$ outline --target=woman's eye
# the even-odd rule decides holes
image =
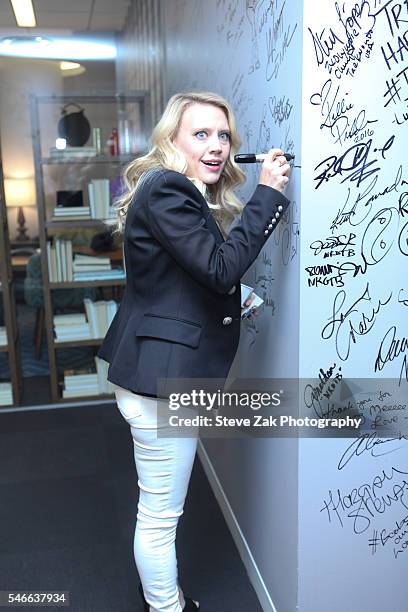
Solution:
[[[206,135],[206,132],[204,131],[200,131],[195,134],[199,139],[203,139]]]
[[[230,134],[226,132],[220,134],[220,138],[225,141],[229,141],[230,139]]]

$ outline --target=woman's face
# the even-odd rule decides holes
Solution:
[[[186,173],[188,177],[199,179],[206,184],[215,184],[220,177],[230,152],[230,132],[227,117],[224,111],[220,108],[211,104],[193,103],[184,112],[177,133],[172,143],[185,155],[188,165]]]

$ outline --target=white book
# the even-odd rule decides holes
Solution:
[[[55,246],[51,246],[50,248],[51,260],[51,267],[53,282],[57,282],[57,267],[56,250]]]
[[[109,300],[108,305],[108,326],[110,326],[116,313],[118,308],[118,303],[113,300]]]
[[[78,383],[76,382],[82,383],[86,382],[88,384],[92,383],[95,381],[95,377],[97,373],[98,372],[92,372],[87,374],[83,374],[65,375],[64,379],[64,383],[71,385]]]
[[[89,323],[87,322],[85,323],[68,325],[54,326],[54,330],[58,337],[75,337],[81,335],[90,337],[90,330]]]
[[[58,336],[55,338],[54,343],[56,345],[67,342],[79,342],[92,339],[91,338],[88,332],[87,334],[83,334],[81,335],[79,334],[73,337],[72,336],[66,337],[68,336],[61,336],[63,337]]]
[[[7,335],[7,331],[5,327],[0,327],[0,346],[6,346],[8,343]]]
[[[67,326],[65,325],[59,326],[55,326],[55,332],[60,336],[74,336],[78,334],[86,334],[90,332],[89,323],[87,323]]]
[[[54,215],[69,216],[75,214],[86,215],[90,213],[90,210],[89,206],[73,206],[65,207],[61,206],[58,206],[54,207]]]
[[[96,386],[96,388],[98,384],[97,373],[91,374],[85,380],[85,378],[78,380],[79,376],[74,376],[70,379],[64,378],[65,389],[70,389],[87,387]]]
[[[56,254],[57,272],[57,276],[56,278],[57,282],[62,282],[62,259],[61,240],[56,238],[55,243]]]
[[[51,282],[53,281],[52,270],[51,250],[51,244],[48,240],[46,244],[47,255],[47,259],[48,271],[49,281]]]
[[[86,323],[86,318],[85,313],[71,313],[65,314],[54,315],[53,319],[54,325],[70,325],[73,323]]]
[[[94,302],[88,298],[84,299],[85,308],[90,329],[93,338],[98,338],[98,326],[96,310]]]
[[[73,279],[73,248],[72,241],[67,241],[67,257],[66,261],[67,271],[67,281],[72,281]]]
[[[116,279],[120,279],[125,278],[125,274],[123,270],[112,269],[104,271],[84,272],[74,272],[74,280],[97,280],[112,279],[112,278]]]
[[[108,318],[107,305],[106,301],[99,301],[98,304],[98,323],[99,337],[103,338],[106,334],[108,327]]]
[[[110,264],[111,262],[110,258],[107,256],[95,256],[76,253],[74,257],[76,263],[89,263],[94,264],[98,263],[99,264],[103,263],[106,264]]]
[[[75,392],[93,389],[93,394],[98,394],[99,392],[98,382],[97,378],[95,373],[95,375],[94,379],[93,379],[88,382],[83,382],[85,383],[78,382],[71,386],[67,385],[65,385],[65,390],[69,392],[72,391],[77,391]]]
[[[88,195],[89,203],[91,218],[96,218],[95,200],[94,187],[93,183],[91,182],[89,183],[88,184]]]
[[[99,393],[108,393],[113,391],[110,388],[111,383],[107,379],[109,364],[96,356],[95,360],[97,371]]]
[[[97,218],[107,218],[110,204],[110,187],[108,179],[93,179],[92,182],[94,187],[93,191],[94,195],[94,200]]]
[[[71,390],[63,390],[62,395],[63,398],[79,397],[84,396],[90,396],[99,395],[98,389],[97,385],[87,388],[83,388]]]

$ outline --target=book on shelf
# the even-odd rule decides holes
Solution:
[[[91,272],[97,270],[99,271],[104,270],[111,270],[111,261],[109,257],[105,256],[94,256],[79,254],[75,254],[73,264],[73,272],[83,272],[87,271]]]
[[[111,206],[110,183],[109,179],[92,179],[88,185],[88,194],[91,213],[91,217],[97,219],[106,219],[111,217]]]
[[[0,383],[0,405],[8,405],[13,403],[13,399],[12,388],[11,382],[4,382]]]
[[[66,207],[56,206],[53,211],[52,221],[81,220],[91,219],[90,206]]]
[[[111,323],[116,313],[118,306],[114,300],[98,301],[94,302],[88,298],[84,298],[85,309],[91,332],[93,338],[103,338],[106,334]]]
[[[72,241],[69,240],[55,239],[53,246],[48,240],[47,245],[47,257],[49,276],[50,282],[64,282],[73,280],[72,257]]]
[[[112,394],[116,386],[107,380],[108,370],[109,364],[95,356],[95,361],[96,371],[80,373],[84,371],[78,370],[76,374],[73,370],[64,371],[64,388],[62,394],[64,398],[80,396],[84,396],[106,394]]]
[[[110,257],[104,256],[91,256],[77,253],[73,257],[73,246],[70,240],[55,239],[53,245],[49,240],[47,243],[47,257],[49,276],[50,282],[90,281],[97,280],[122,279],[125,278],[124,268],[112,268]]]
[[[121,268],[112,268],[114,269],[99,271],[99,270],[83,272],[74,272],[73,277],[74,281],[110,280],[115,279],[125,279],[125,271]]]
[[[2,327],[4,326],[0,327],[0,346],[7,346],[8,342],[7,334],[7,330],[6,327]]]
[[[92,337],[89,322],[87,321],[84,313],[77,313],[71,314],[54,315],[53,320],[55,337],[57,342],[81,340],[89,339]]]

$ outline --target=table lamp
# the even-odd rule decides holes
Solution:
[[[36,201],[35,192],[35,184],[34,179],[30,177],[31,178],[5,178],[4,180],[5,196],[7,207],[18,207],[17,220],[17,232],[16,241],[20,242],[24,242],[30,239],[27,234],[27,229],[25,226],[25,222],[24,207],[29,206],[34,206]]]

